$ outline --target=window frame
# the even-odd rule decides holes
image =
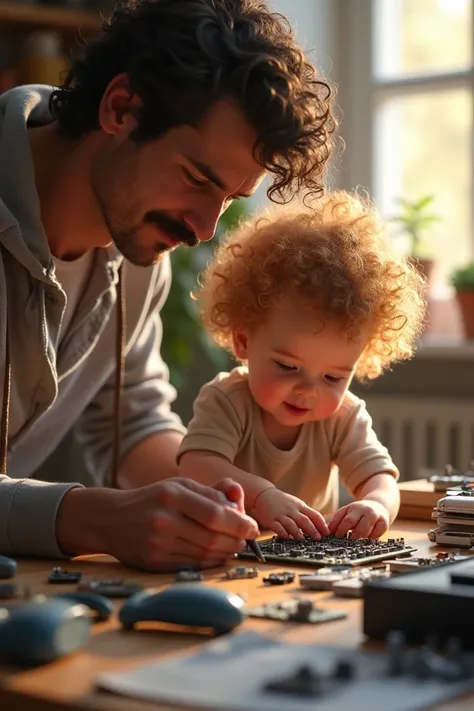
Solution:
[[[377,192],[375,184],[376,164],[374,153],[375,135],[375,115],[377,104],[392,96],[405,96],[461,87],[470,89],[474,101],[474,55],[471,69],[430,74],[410,75],[406,77],[380,78],[373,75],[373,59],[375,55],[375,45],[373,33],[374,18],[373,5],[377,0],[339,0],[336,8],[338,33],[337,46],[339,73],[339,104],[342,115],[340,132],[346,144],[337,182],[345,188],[363,187],[376,196]],[[474,260],[474,117],[471,128],[471,222],[473,226],[472,243],[472,256]],[[474,54],[474,13],[473,9],[471,27],[472,45]]]

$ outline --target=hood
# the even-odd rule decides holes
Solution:
[[[51,256],[46,235],[42,224],[39,198],[36,190],[34,168],[28,137],[27,123],[46,124],[53,120],[49,110],[49,100],[53,87],[37,85],[16,87],[0,96],[0,243],[36,277],[44,277],[51,266]]]

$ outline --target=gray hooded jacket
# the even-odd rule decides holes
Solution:
[[[77,435],[83,446],[88,469],[98,486],[104,484],[111,463],[114,391],[117,278],[122,258],[114,248],[99,249],[85,294],[58,349],[57,343],[60,324],[66,305],[66,296],[55,277],[55,269],[40,216],[40,207],[34,179],[34,168],[27,135],[27,122],[46,123],[51,121],[48,106],[51,87],[27,86],[14,89],[0,97],[0,404],[2,400],[5,365],[6,325],[8,316],[10,358],[12,369],[8,476],[0,476],[0,554],[61,557],[55,535],[56,515],[63,496],[75,484],[50,483],[34,479],[35,471],[53,451],[73,425],[77,424]],[[157,267],[146,269],[126,265],[127,278],[125,295],[127,315],[125,380],[122,402],[123,417],[121,451],[125,452],[145,437],[155,432],[170,430],[185,432],[180,420],[169,408],[175,393],[168,381],[168,371],[160,356],[162,329],[159,311],[167,297],[171,277],[169,260],[165,259]]]

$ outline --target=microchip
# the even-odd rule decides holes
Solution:
[[[107,597],[129,597],[143,590],[143,586],[139,584],[125,581],[122,579],[109,579],[99,580],[94,579],[90,580],[85,580],[78,584],[77,589],[83,591],[88,591],[103,595]]]
[[[59,567],[54,567],[51,573],[48,578],[48,582],[53,584],[58,583],[77,583],[81,580],[82,574],[81,572],[64,570],[63,568]]]

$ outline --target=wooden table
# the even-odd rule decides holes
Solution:
[[[144,702],[99,691],[94,688],[94,680],[98,672],[116,671],[149,662],[173,653],[190,651],[208,638],[201,635],[164,631],[155,625],[133,632],[121,631],[115,618],[108,622],[96,625],[88,643],[82,651],[53,664],[30,670],[22,670],[0,665],[0,709],[7,711],[154,711],[171,711],[169,706]],[[287,625],[271,621],[247,619],[240,629],[250,628],[294,642],[332,644],[357,648],[364,640],[361,630],[362,602],[358,600],[333,598],[330,592],[307,593],[326,606],[348,612],[348,618],[319,626],[307,625]],[[147,586],[160,588],[173,581],[175,575],[152,575],[126,569],[108,556],[88,556],[75,559],[66,565],[68,570],[81,570],[86,577],[114,578],[121,577],[137,581]],[[288,594],[289,587],[267,587],[262,584],[261,578],[222,582],[223,568],[205,573],[206,583],[226,587],[238,593],[247,593],[250,605],[283,598]],[[50,561],[19,560],[18,583],[29,587],[32,592],[52,593],[64,587],[47,585],[46,579],[54,563]],[[404,536],[408,544],[416,546],[420,555],[436,552],[440,549],[430,545],[426,533],[429,524],[416,521],[397,521],[389,536]],[[438,711],[465,711],[473,709],[474,695],[438,706]],[[281,570],[282,566],[270,563],[260,567],[266,571]],[[308,567],[283,566],[299,572],[308,572]],[[293,588],[300,591],[296,583]]]

